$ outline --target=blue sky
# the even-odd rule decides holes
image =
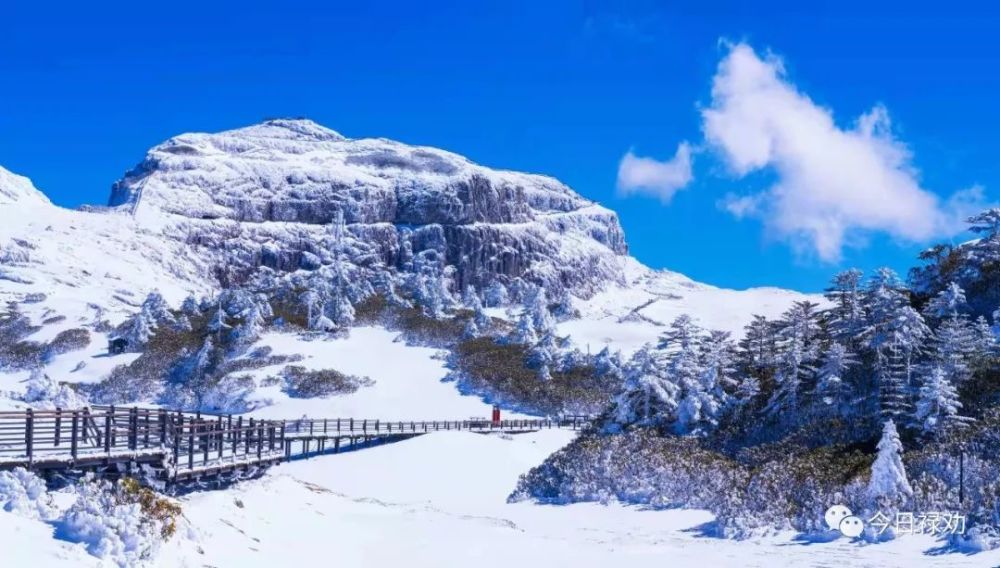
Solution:
[[[391,2],[232,4],[178,2],[62,5],[47,3],[6,6],[0,44],[0,165],[30,177],[58,204],[104,203],[112,183],[142,158],[147,148],[179,132],[229,129],[276,116],[307,116],[350,137],[381,136],[453,150],[485,165],[550,174],[619,212],[633,254],[650,266],[670,268],[709,283],[734,287],[772,285],[819,291],[838,268],[890,266],[904,272],[927,241],[965,238],[944,227],[951,195],[978,186],[980,203],[1000,199],[1000,110],[994,96],[1000,89],[1000,13],[989,5],[850,2],[776,3],[720,2]],[[626,153],[667,161],[685,140],[693,150],[690,181],[666,202],[644,194],[625,195],[618,185],[619,166]],[[753,50],[748,62],[775,71],[776,98],[754,98],[752,111],[737,117],[744,92],[720,102],[711,88],[734,44]],[[816,234],[799,230],[828,220],[810,192],[815,181],[829,194],[856,192],[854,204],[836,215],[846,226],[830,246],[828,226]],[[822,121],[825,112],[833,117],[826,134],[802,144],[795,119]],[[890,133],[879,120],[873,133],[863,134],[856,121],[879,104],[891,121]],[[744,144],[749,135],[785,144],[763,160]],[[883,180],[894,189],[883,200],[893,214],[872,216],[866,211]],[[863,175],[873,153],[888,162],[874,182]],[[753,211],[740,217],[724,205],[741,198],[754,202]],[[934,199],[934,218],[898,203],[922,203]],[[843,142],[844,157],[827,163],[830,140]],[[798,115],[779,108],[786,94],[803,107]],[[704,113],[715,108],[724,120],[709,128]]]

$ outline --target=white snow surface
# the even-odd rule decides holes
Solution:
[[[362,387],[354,393],[321,398],[289,398],[277,385],[258,389],[252,400],[268,404],[252,413],[256,416],[267,418],[298,418],[304,416],[315,418],[348,418],[417,421],[463,420],[473,417],[489,417],[492,407],[477,397],[460,395],[453,384],[441,381],[447,373],[441,351],[429,348],[409,346],[397,339],[397,334],[379,327],[360,327],[352,329],[348,337],[335,339],[313,338],[285,333],[267,333],[254,347],[271,347],[273,355],[301,355],[303,360],[287,364],[301,366],[311,370],[333,369],[351,375],[367,377],[375,381],[375,385]],[[257,369],[249,373],[259,379],[280,372],[285,364]],[[504,412],[503,417],[513,419],[526,417],[515,413]]]
[[[441,432],[371,449],[283,464],[260,479],[240,484],[230,490],[192,494],[183,499],[184,514],[196,529],[192,539],[176,541],[160,554],[162,566],[244,566],[311,565],[320,560],[351,567],[407,567],[616,566],[760,566],[991,566],[1000,562],[1000,551],[969,556],[956,554],[932,555],[939,543],[929,538],[907,537],[879,545],[862,545],[841,539],[832,542],[806,544],[787,534],[747,541],[723,540],[704,535],[703,527],[713,519],[707,511],[651,510],[616,504],[540,505],[528,502],[508,504],[506,498],[521,474],[572,439],[570,431],[555,430],[515,436],[484,435],[462,432]]]
[[[581,349],[595,353],[607,346],[613,351],[621,350],[626,356],[650,342],[654,343],[670,322],[681,314],[688,314],[703,328],[729,332],[736,340],[743,336],[745,326],[756,314],[775,319],[797,301],[808,300],[824,306],[828,303],[824,296],[768,287],[739,290],[719,288],[694,281],[681,274],[664,270],[652,270],[630,257],[622,257],[621,262],[627,284],[611,286],[586,300],[579,299],[574,303],[581,317],[559,323],[560,334],[569,335]]]

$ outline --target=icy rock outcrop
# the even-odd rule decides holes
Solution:
[[[194,244],[228,253],[225,262],[229,271],[248,273],[263,265],[280,271],[313,270],[329,259],[328,226],[340,211],[348,225],[352,263],[365,269],[378,265],[406,270],[407,255],[435,249],[454,270],[457,291],[471,284],[483,288],[496,279],[506,282],[518,277],[587,295],[622,277],[616,257],[628,252],[616,214],[585,199],[550,177],[490,169],[448,152],[381,139],[348,139],[311,121],[282,119],[217,134],[182,134],[151,149],[144,161],[114,185],[108,205],[130,209],[141,220],[146,212],[164,213],[179,220],[177,234]]]

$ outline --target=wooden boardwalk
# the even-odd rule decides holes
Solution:
[[[229,415],[218,415],[133,407],[98,406],[84,409],[7,411],[0,412],[0,470],[19,466],[41,471],[76,470],[102,470],[131,472],[141,466],[150,466],[163,481],[174,483],[197,479],[243,475],[288,460],[347,450],[439,431],[499,432],[518,433],[551,428],[582,428],[589,423],[588,417],[569,417],[557,420],[541,419],[530,420],[398,421],[345,418],[285,420],[262,420]]]

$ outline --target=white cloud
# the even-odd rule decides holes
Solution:
[[[686,141],[679,145],[674,157],[666,161],[660,161],[650,158],[636,156],[631,150],[622,159],[619,165],[617,184],[619,190],[623,195],[644,194],[657,197],[664,203],[669,202],[675,193],[689,184],[692,179],[691,148]]]
[[[704,137],[738,177],[763,169],[776,173],[776,183],[761,193],[743,196],[728,196],[719,204],[738,217],[753,215],[761,218],[769,232],[810,250],[824,261],[838,261],[844,244],[860,241],[867,232],[883,232],[900,239],[917,242],[956,232],[956,218],[982,203],[982,191],[975,188],[961,192],[943,204],[937,196],[921,187],[908,148],[893,135],[888,111],[880,105],[858,118],[850,129],[837,126],[830,110],[819,106],[786,79],[781,60],[771,55],[762,58],[747,44],[735,44],[720,63],[713,81],[711,106],[702,110]]]

